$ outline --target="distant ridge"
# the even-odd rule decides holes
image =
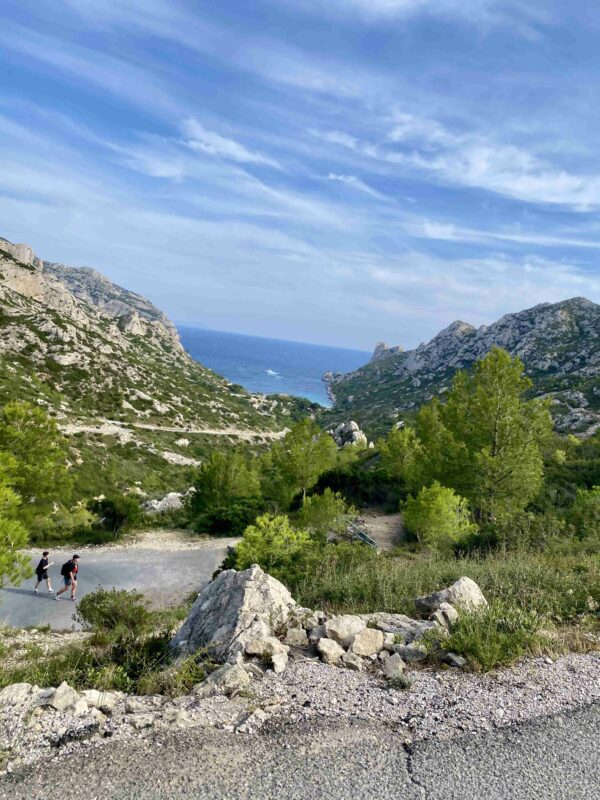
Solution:
[[[600,427],[600,305],[580,296],[556,303],[543,303],[526,310],[506,315],[491,325],[477,328],[462,321],[454,321],[427,343],[408,351],[378,343],[370,363],[349,374],[326,374],[325,379],[334,402],[331,418],[342,420],[351,417],[368,430],[375,431],[383,430],[405,414],[412,412],[433,396],[446,392],[456,370],[470,367],[496,345],[521,358],[534,384],[534,394],[538,396],[551,395],[553,399],[553,412],[558,429],[588,436]]]

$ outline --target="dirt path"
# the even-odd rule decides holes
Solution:
[[[376,509],[369,509],[361,512],[360,516],[357,520],[357,524],[368,533],[371,538],[376,542],[380,551],[389,551],[393,549],[402,542],[404,535],[404,525],[401,513],[389,514],[385,514],[382,510]]]
[[[267,440],[275,440],[283,437],[288,429],[274,432],[266,431],[256,431],[233,428],[224,428],[218,429],[204,428],[159,426],[145,423],[127,422],[105,419],[100,421],[98,425],[82,423],[70,423],[59,426],[62,432],[68,435],[79,433],[99,433],[103,435],[120,435],[127,434],[131,428],[146,430],[195,435],[228,436],[248,440],[260,438]]]

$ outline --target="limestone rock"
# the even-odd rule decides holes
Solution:
[[[319,625],[312,628],[309,632],[308,636],[310,644],[315,644],[322,638],[326,637],[325,625]]]
[[[111,713],[114,709],[118,699],[116,694],[109,692],[100,691],[94,689],[90,690],[86,690],[81,693],[83,698],[87,703],[88,705],[99,709],[104,713]]]
[[[399,676],[404,672],[406,665],[402,658],[397,654],[392,654],[383,663],[383,668],[384,676],[389,679],[392,679]]]
[[[335,641],[333,639],[323,638],[318,641],[317,648],[323,661],[328,664],[336,664],[345,653],[344,649]]]
[[[351,670],[359,672],[363,670],[363,661],[359,656],[351,652],[347,652],[349,653],[344,653],[341,657],[341,662],[344,667]]]
[[[341,615],[329,619],[325,624],[325,631],[328,638],[333,640],[346,649],[351,645],[356,635],[366,628],[366,622],[358,616],[350,615]]]
[[[308,636],[303,628],[293,628],[288,630],[285,639],[285,644],[294,647],[300,648],[307,647],[309,644]]]
[[[443,661],[450,666],[457,668],[463,668],[467,663],[466,659],[462,656],[458,654],[451,652],[446,652],[443,657]]]
[[[285,586],[267,574],[256,564],[242,572],[231,570],[224,571],[201,591],[181,629],[173,640],[173,647],[182,652],[192,653],[201,648],[206,648],[217,660],[227,660],[244,651],[248,643],[256,639],[264,639],[273,636],[274,630],[287,622],[290,612],[296,604]]]
[[[20,703],[31,694],[33,686],[28,683],[16,683],[6,687],[0,691],[0,704],[14,705]]]
[[[384,644],[384,634],[379,630],[371,628],[365,628],[355,636],[351,646],[351,652],[359,656],[367,657],[378,654],[383,648]]]
[[[63,681],[47,699],[47,704],[58,711],[64,711],[69,707],[75,705],[79,698],[78,693],[71,687],[67,683]]]
[[[393,652],[397,654],[408,664],[426,660],[428,656],[427,650],[424,646],[417,643],[412,643],[407,645],[402,645],[398,644],[393,646]]]
[[[198,697],[209,697],[221,694],[230,695],[241,690],[250,684],[251,679],[244,667],[238,664],[225,664],[210,674],[204,682],[195,687],[194,692]]]
[[[392,634],[395,637],[403,639],[407,644],[422,637],[426,631],[436,627],[435,622],[428,621],[416,620],[402,614],[394,614],[383,612],[361,615],[361,617],[369,627],[374,627],[383,632]]]
[[[437,610],[432,614],[431,619],[433,620],[443,627],[449,629],[458,621],[459,615],[456,609],[449,602],[443,602]]]
[[[446,589],[429,595],[417,598],[415,602],[418,612],[424,615],[432,614],[439,610],[443,603],[449,603],[457,609],[462,609],[468,611],[474,611],[478,609],[487,607],[488,603],[477,583],[468,577],[463,576]]]

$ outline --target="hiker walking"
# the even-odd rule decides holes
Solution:
[[[36,568],[36,582],[33,593],[38,594],[38,588],[42,581],[46,582],[48,592],[51,593],[52,589],[50,579],[48,573],[48,568],[52,566],[54,562],[49,562],[49,551],[45,550],[42,554],[42,556]]]
[[[71,588],[71,600],[75,601],[76,597],[78,566],[79,555],[74,554],[71,559],[64,563],[61,569],[61,574],[64,584],[63,588],[56,592],[55,599],[58,600],[59,596]]]

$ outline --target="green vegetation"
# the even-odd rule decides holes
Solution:
[[[152,694],[161,693],[173,696],[187,692],[195,685],[203,680],[215,666],[200,654],[175,663],[169,644],[177,623],[188,612],[188,605],[166,611],[150,611],[141,595],[135,592],[100,590],[84,597],[78,605],[78,616],[89,636],[83,641],[69,645],[42,658],[31,650],[0,671],[0,688],[12,683],[25,681],[42,686],[57,686],[64,680],[77,689],[119,690],[139,694]]]
[[[442,486],[435,480],[431,486],[423,487],[416,496],[408,499],[404,507],[404,521],[408,530],[416,536],[418,542],[435,549],[449,549],[476,530],[477,526],[471,521],[467,501],[459,496],[451,489]]]
[[[552,433],[547,403],[527,397],[530,386],[520,361],[495,348],[469,374],[458,372],[444,402],[434,399],[415,416],[414,426],[394,429],[378,443],[377,452],[349,448],[350,455],[323,460],[308,485],[289,480],[297,495],[272,493],[268,484],[273,460],[267,456],[261,482],[265,496],[286,498],[278,517],[265,516],[247,530],[228,565],[243,568],[256,561],[285,583],[302,605],[352,613],[387,611],[415,615],[415,597],[445,588],[464,574],[476,580],[491,603],[483,615],[463,615],[448,640],[453,651],[464,654],[474,669],[488,669],[505,664],[526,653],[558,651],[567,645],[583,649],[600,646],[598,615],[600,608],[599,501],[600,435],[584,442]],[[329,541],[331,533],[340,534],[347,524],[348,502],[372,503],[375,499],[393,509],[402,509],[409,538],[393,553],[380,554],[363,545]],[[290,452],[284,438],[278,452]],[[572,632],[586,629],[589,634],[578,636]],[[291,439],[302,439],[299,429]]]

